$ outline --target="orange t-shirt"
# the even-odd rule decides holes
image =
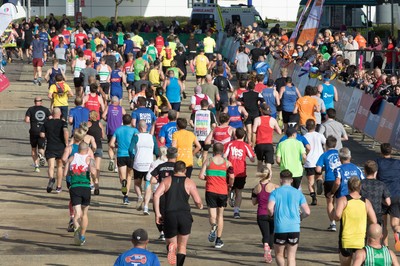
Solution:
[[[316,120],[314,113],[315,109],[318,105],[318,100],[310,96],[303,96],[298,99],[296,103],[296,106],[298,110],[298,112],[300,116],[300,125],[305,125],[307,120],[310,119]]]
[[[358,35],[353,39],[357,42],[359,46],[359,48],[365,48],[366,46],[367,41],[366,40],[363,36],[359,35]]]

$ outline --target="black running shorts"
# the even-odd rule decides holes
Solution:
[[[30,134],[30,143],[32,148],[44,149],[45,147],[45,139],[40,137],[41,136],[37,135]]]
[[[255,151],[257,158],[258,161],[263,161],[266,163],[270,164],[274,164],[274,149],[273,144],[257,144],[255,147]]]
[[[100,86],[105,94],[108,94],[109,92],[110,87],[110,83],[106,82],[107,83],[100,83]]]
[[[69,189],[71,202],[72,202],[72,206],[80,205],[84,206],[88,206],[90,205],[91,195],[91,191],[90,187],[75,187]]]
[[[299,243],[300,232],[290,232],[286,233],[275,233],[274,236],[274,244],[281,245],[287,245],[285,244],[295,245]]]
[[[327,194],[330,193],[334,185],[335,181],[325,181],[323,185],[324,187],[324,192],[326,198],[327,196]]]
[[[82,87],[83,83],[83,79],[79,77],[75,77],[73,80],[75,88],[76,87],[77,88]]]
[[[216,208],[227,207],[227,202],[228,196],[211,192],[206,192],[205,196],[207,205],[210,208]]]
[[[45,152],[45,157],[47,160],[50,159],[54,158],[58,160],[59,159],[61,159],[63,154],[64,150],[53,151],[48,149],[48,147]]]
[[[191,232],[192,225],[193,219],[191,214],[190,211],[174,211],[170,212],[166,212],[164,218],[164,229],[165,237],[168,238],[172,238],[178,235],[189,235]]]
[[[134,180],[141,179],[141,180],[145,179],[148,172],[144,172],[138,171],[134,169],[133,168],[134,172]]]
[[[122,167],[127,166],[129,168],[133,169],[133,165],[134,159],[128,156],[129,157],[117,157],[117,165],[118,167]]]
[[[246,177],[235,177],[233,187],[231,188],[239,189],[243,189],[245,185],[246,181]]]
[[[306,176],[311,176],[316,174],[315,168],[313,167],[311,168],[305,168]]]

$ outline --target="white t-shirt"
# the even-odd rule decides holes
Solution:
[[[151,134],[147,133],[139,133],[137,136],[138,140],[136,144],[136,152],[134,160],[133,168],[137,171],[144,172],[148,172],[151,164],[153,161],[153,152],[154,146],[153,137]]]
[[[191,96],[191,105],[195,105],[193,110],[195,110],[196,111],[201,109],[201,108],[200,104],[196,104],[196,98],[200,98],[204,99],[206,95],[201,93]],[[213,104],[213,101],[209,98],[211,97],[207,96],[208,103],[209,105]]]
[[[316,164],[319,158],[324,152],[323,145],[325,144],[326,140],[326,139],[323,135],[319,133],[314,131],[315,132],[309,132],[304,135],[304,136],[310,144],[311,148],[310,152],[307,155],[306,161],[304,165],[305,168],[311,168],[316,167]]]

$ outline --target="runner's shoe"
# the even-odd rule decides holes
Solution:
[[[114,173],[118,173],[118,167],[115,167],[114,172]]]
[[[46,191],[48,192],[46,193],[51,193],[54,187],[55,182],[55,178],[51,178],[48,183]]]
[[[74,232],[74,224],[72,219],[71,218],[68,224],[67,231],[68,232]]]
[[[336,225],[335,224],[331,224],[327,229],[329,231],[337,232],[336,231]]]
[[[316,183],[317,185],[317,195],[321,195],[323,191],[323,181],[321,179],[317,179]]]
[[[96,189],[95,187],[94,191],[94,195],[99,195],[100,194],[99,189],[99,188]]]
[[[222,248],[224,245],[223,241],[221,239],[217,239],[215,243],[215,246],[213,247],[218,248]]]
[[[57,193],[61,193],[62,191],[62,187],[56,187],[56,191]]]
[[[129,205],[130,203],[128,199],[128,196],[125,195],[123,198],[123,204],[125,205]]]
[[[40,153],[38,153],[39,161],[39,165],[40,167],[44,167],[46,162],[46,160],[42,154]]]
[[[109,161],[108,170],[112,172],[113,170],[114,172],[114,161],[112,160]]]
[[[80,246],[83,246],[86,241],[85,235],[84,237],[83,234],[80,238]]]
[[[35,167],[34,171],[38,173],[40,172],[39,166],[35,166]]]
[[[122,183],[121,192],[124,196],[125,195],[127,194],[127,180],[125,179],[126,180],[122,180],[121,185]]]
[[[136,208],[139,212],[140,211],[142,210],[143,197],[138,197]]]
[[[240,219],[241,217],[240,218],[240,213],[238,212],[234,212],[233,218],[236,219]]]
[[[215,223],[212,227],[212,229],[209,234],[208,237],[208,241],[211,242],[215,242],[216,238],[217,230],[218,227]]]
[[[158,239],[159,240],[161,241],[165,241],[165,235],[162,233],[160,233],[160,235]]]
[[[146,215],[150,215],[149,210],[147,206],[146,205],[143,209],[143,214]]]
[[[170,265],[176,265],[176,247],[174,243],[170,243],[168,246],[168,252],[167,256],[168,262]]]
[[[93,193],[95,189],[94,184],[90,184],[91,193],[92,191]]]
[[[40,87],[42,84],[40,76],[37,80],[37,83]]]
[[[266,263],[271,264],[273,260],[272,258],[271,251],[271,250],[268,244],[265,244],[264,247],[264,259]]]
[[[228,199],[229,203],[230,207],[231,207],[233,208],[235,204],[235,196],[234,189],[231,189],[229,193],[229,201]]]
[[[81,227],[77,227],[79,228],[74,229],[74,241],[75,245],[78,245],[79,246],[81,242],[80,240],[81,238]]]

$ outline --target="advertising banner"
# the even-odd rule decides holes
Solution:
[[[370,107],[374,100],[373,97],[367,94],[362,94],[362,95],[361,99],[353,125],[355,129],[362,131],[364,131],[365,126],[369,115],[369,111]]]
[[[397,107],[392,104],[385,102],[385,104],[383,112],[381,118],[380,116],[380,120],[377,131],[375,135],[375,139],[380,142],[382,143],[389,142],[391,137],[394,126],[397,120],[398,114],[398,107]]]

